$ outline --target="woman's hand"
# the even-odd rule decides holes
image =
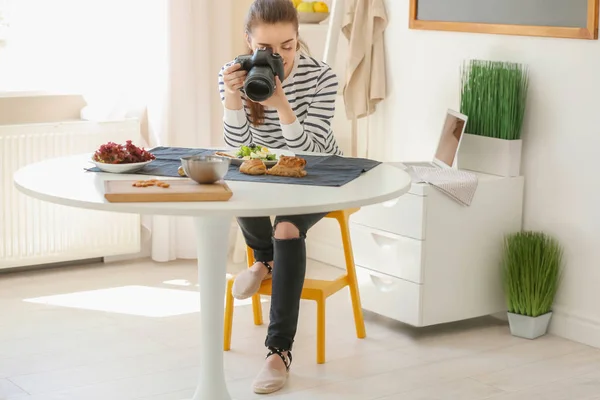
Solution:
[[[287,125],[291,124],[296,120],[296,116],[287,98],[282,86],[281,80],[277,76],[275,77],[276,83],[276,89],[273,95],[268,99],[259,103],[265,106],[274,108],[277,110],[279,118],[281,124]]]
[[[241,64],[235,63],[223,71],[223,82],[225,90],[224,97],[224,107],[230,110],[241,110],[243,107],[240,90],[243,86],[248,71],[240,70]]]
[[[240,94],[239,90],[243,87],[245,79],[247,75],[247,71],[243,70],[240,70],[241,64],[236,63],[224,70],[223,75],[223,81],[225,88],[226,93],[233,94]]]
[[[279,111],[287,106],[289,108],[289,103],[283,89],[282,84],[278,76],[275,76],[276,87],[275,91],[271,97],[264,101],[260,102],[261,105],[274,108]]]

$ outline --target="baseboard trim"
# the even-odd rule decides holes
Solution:
[[[565,310],[564,308],[559,306],[554,308],[549,332],[557,336],[570,340],[588,345],[593,347],[600,348],[600,320],[583,316],[583,315]]]

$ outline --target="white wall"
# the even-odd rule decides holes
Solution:
[[[421,31],[408,30],[408,0],[385,0],[391,25],[385,35],[390,96],[380,110],[374,123],[378,144],[375,148],[382,159],[394,161],[428,159],[433,154],[445,108],[459,108],[459,66],[464,59],[480,58],[528,63],[531,70],[531,88],[524,130],[523,172],[526,177],[524,224],[525,229],[543,230],[557,236],[565,246],[567,265],[566,275],[558,297],[551,330],[559,335],[600,347],[600,182],[597,163],[600,146],[600,108],[598,98],[600,91],[600,41]]]

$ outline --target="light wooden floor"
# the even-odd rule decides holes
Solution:
[[[0,275],[0,399],[43,400],[183,400],[192,396],[198,373],[197,355],[199,330],[195,264],[188,262],[158,264],[146,261],[5,275]],[[240,301],[235,310],[233,349],[225,354],[226,374],[231,393],[236,400],[263,398],[309,400],[479,400],[563,400],[600,399],[600,350],[550,336],[533,341],[513,338],[504,323],[492,318],[418,330],[367,313],[367,339],[355,339],[347,292],[343,291],[330,300],[327,311],[327,364],[315,364],[315,306],[309,302],[303,303],[291,377],[285,390],[273,396],[257,396],[250,391],[250,384],[265,355],[263,344],[266,326],[253,326],[250,305]],[[310,276],[337,275],[331,268],[311,263]],[[268,317],[268,302],[264,302],[264,312]]]

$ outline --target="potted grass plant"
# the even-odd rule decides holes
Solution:
[[[469,60],[464,63],[461,69],[461,88],[460,111],[469,117],[465,133],[462,139],[457,161],[459,168],[503,176],[518,176],[520,172],[522,142],[521,137],[523,121],[526,107],[529,78],[528,68],[521,64],[497,61]]]
[[[507,235],[504,240],[503,269],[503,282],[505,298],[507,303],[509,324],[512,335],[529,339],[534,339],[546,334],[552,314],[552,307],[562,274],[563,251],[561,246],[556,239],[544,233],[526,231]]]

